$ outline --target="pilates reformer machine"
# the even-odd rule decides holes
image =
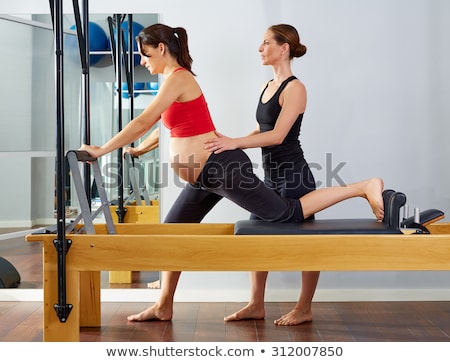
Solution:
[[[137,270],[156,271],[160,270],[185,271],[297,271],[301,270],[348,271],[450,270],[450,224],[435,222],[445,217],[441,211],[433,209],[401,220],[400,209],[405,205],[406,197],[403,193],[385,189],[383,195],[385,210],[385,218],[382,223],[372,219],[344,219],[316,220],[298,224],[286,224],[249,220],[238,221],[234,224],[143,224],[117,223],[93,224],[90,231],[82,223],[73,227],[71,232],[61,236],[67,246],[65,253],[59,246],[60,241],[55,234],[30,234],[25,238],[30,242],[41,242],[43,247],[44,309],[44,341],[79,341],[79,327],[101,327],[100,272],[106,270]],[[82,151],[69,151],[68,154],[79,162],[91,161],[95,173],[97,161]]]
[[[44,341],[78,341],[80,327],[99,327],[101,323],[100,272],[106,270],[185,271],[361,271],[450,270],[450,223],[439,222],[444,216],[440,210],[427,210],[417,215],[400,218],[400,209],[407,203],[404,193],[387,190],[383,193],[385,208],[385,218],[382,223],[371,219],[330,220],[317,220],[300,224],[281,224],[250,220],[245,220],[232,224],[112,224],[108,217],[105,224],[96,223],[75,225],[68,231],[65,219],[64,194],[65,157],[72,157],[77,162],[89,162],[95,169],[97,162],[84,152],[70,151],[66,154],[64,150],[64,121],[62,95],[63,78],[62,65],[62,0],[50,0],[54,27],[56,63],[57,175],[56,179],[57,199],[57,232],[26,235],[27,242],[42,242],[43,256],[43,287]],[[87,0],[83,10],[87,12]]]

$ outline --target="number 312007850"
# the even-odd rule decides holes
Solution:
[[[310,346],[302,347],[298,347],[272,347],[272,356],[285,357],[316,357],[314,356],[329,357],[335,356],[339,357],[343,355],[343,347],[308,347]]]

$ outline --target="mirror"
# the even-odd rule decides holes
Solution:
[[[24,16],[0,15],[0,37],[2,44],[0,55],[4,77],[0,95],[2,100],[2,121],[0,136],[0,164],[3,173],[11,176],[0,181],[4,206],[0,212],[4,227],[11,226],[18,229],[28,229],[37,225],[53,225],[55,221],[55,192],[54,188],[56,136],[55,107],[55,77],[53,35],[50,14],[35,14]],[[112,14],[90,14],[89,18],[90,48],[89,88],[90,98],[90,144],[102,144],[120,130],[118,121],[120,112],[123,127],[144,109],[157,92],[159,79],[139,65],[140,57],[135,53],[133,70],[134,97],[128,90],[125,71],[121,74],[123,81],[121,87],[117,87],[115,65],[111,50],[110,29]],[[133,171],[124,161],[123,183],[118,171],[118,152],[102,157],[100,164],[108,197],[112,204],[112,215],[117,204],[120,183],[123,187],[123,198],[127,206],[152,206],[152,222],[159,222],[159,150],[157,148],[136,160]],[[64,109],[65,149],[78,149],[84,138],[82,86],[82,70],[75,25],[74,14],[64,14]],[[68,171],[65,188],[66,218],[68,222],[79,214],[80,209],[72,178]],[[132,17],[133,32],[158,21],[158,14],[137,14]],[[156,287],[160,274],[152,275],[141,274],[136,283]],[[129,288],[133,283],[111,283],[102,279],[102,287]],[[12,183],[22,191],[18,199],[7,192]],[[92,192],[92,210],[98,206],[99,198],[93,183]],[[137,198],[132,186],[132,175],[136,176],[140,196]],[[125,16],[121,25],[125,32],[129,24]],[[144,194],[149,197],[150,205],[145,201]]]

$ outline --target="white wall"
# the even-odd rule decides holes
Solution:
[[[450,3],[445,0],[374,0],[370,1],[344,0],[338,2],[331,0],[302,1],[298,0],[258,0],[213,2],[205,0],[128,1],[110,0],[91,0],[90,8],[91,13],[161,13],[163,22],[173,26],[183,26],[188,30],[194,70],[205,93],[218,129],[229,136],[243,135],[255,127],[254,115],[260,85],[272,75],[260,65],[257,49],[264,31],[271,24],[285,22],[295,25],[308,49],[306,56],[294,62],[294,71],[306,84],[308,91],[308,105],[301,137],[307,159],[317,165],[315,174],[318,181],[325,183],[330,175],[325,172],[327,153],[332,155],[332,170],[341,163],[346,164],[338,174],[346,183],[376,175],[384,177],[386,186],[407,193],[409,207],[438,208],[449,214],[450,204],[449,172],[450,152],[446,139],[450,133],[450,108],[448,102],[450,90],[449,57],[450,24],[446,20],[450,15]],[[322,273],[317,296],[325,298],[330,290],[341,291],[332,297],[340,300],[344,294],[350,299],[381,298],[404,298],[412,290],[425,289],[419,298],[447,297],[450,281],[448,272],[385,272],[381,273]],[[183,298],[194,290],[203,297],[220,284],[217,299],[230,295],[245,299],[248,291],[247,273],[186,273],[180,282],[178,297]],[[273,299],[282,292],[282,299],[296,298],[299,282],[299,273],[272,273],[269,279],[269,298]],[[371,217],[370,210],[362,200],[351,200],[322,213],[319,217]],[[48,12],[46,0],[17,0],[0,4],[0,13],[33,13]],[[247,213],[223,200],[205,221],[230,222],[247,217]],[[167,211],[180,189],[174,185],[174,175],[169,175],[169,186],[162,191],[163,215]],[[260,163],[259,151],[248,151],[255,163]],[[69,12],[72,4],[69,0],[65,7]],[[163,134],[163,143],[167,145],[167,134]]]

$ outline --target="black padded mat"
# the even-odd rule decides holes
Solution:
[[[379,222],[374,219],[325,219],[321,220],[306,221],[302,223],[274,223],[257,220],[242,220],[235,223],[234,231],[235,235],[268,235],[323,234],[401,234],[402,232],[397,228],[389,228],[385,223]]]

